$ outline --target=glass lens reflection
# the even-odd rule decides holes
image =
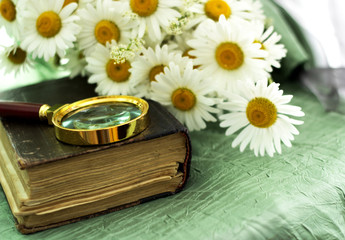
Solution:
[[[111,104],[91,106],[80,110],[67,116],[62,119],[62,126],[66,128],[73,129],[80,129],[91,130],[105,128],[122,124],[138,117],[142,112],[138,107],[133,104],[129,103],[111,103]]]

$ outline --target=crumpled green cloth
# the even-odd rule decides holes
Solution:
[[[184,190],[175,195],[145,203],[131,208],[26,236],[22,235],[15,229],[14,221],[2,190],[0,190],[0,239],[131,239],[250,239],[345,239],[345,133],[344,128],[345,116],[337,113],[326,113],[314,96],[300,88],[298,84],[285,84],[286,93],[294,93],[293,104],[301,106],[306,115],[303,119],[305,123],[297,128],[302,133],[296,137],[292,148],[283,147],[283,154],[273,157],[255,157],[252,151],[246,150],[242,153],[230,146],[235,136],[224,136],[224,130],[212,123],[206,130],[191,133],[193,153],[190,178]]]

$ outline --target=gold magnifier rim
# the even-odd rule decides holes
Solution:
[[[52,122],[54,126],[57,139],[63,142],[74,145],[100,145],[112,143],[124,140],[138,134],[148,127],[149,122],[149,118],[148,114],[149,104],[143,99],[132,96],[116,95],[111,96],[101,96],[84,99],[70,104],[63,105],[55,111],[52,117]],[[141,114],[137,117],[119,125],[96,129],[74,129],[66,128],[61,125],[64,117],[80,109],[83,109],[91,106],[95,106],[110,103],[129,103],[134,105],[141,110]]]

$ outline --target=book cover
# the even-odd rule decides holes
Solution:
[[[149,114],[151,122],[148,128],[137,136],[113,144],[83,147],[70,145],[59,142],[55,137],[53,127],[41,122],[30,122],[17,119],[1,119],[0,139],[3,143],[1,158],[3,175],[11,175],[6,173],[5,155],[10,156],[15,174],[20,178],[21,186],[16,188],[24,188],[25,194],[12,191],[12,196],[7,196],[10,204],[12,210],[19,207],[18,213],[26,215],[18,223],[17,228],[24,233],[30,233],[72,222],[139,204],[146,201],[178,192],[183,188],[189,175],[189,168],[191,157],[191,148],[188,130],[180,123],[164,108],[156,102],[149,101]],[[50,198],[41,194],[38,187],[35,192],[31,186],[37,185],[44,177],[44,172],[34,175],[37,169],[46,171],[47,175],[55,172],[49,166],[60,165],[70,159],[81,162],[88,158],[96,158],[100,156],[111,159],[111,155],[116,156],[120,149],[127,149],[122,154],[130,156],[133,148],[143,147],[148,155],[152,150],[152,155],[161,155],[153,150],[155,146],[160,147],[161,139],[165,141],[173,141],[172,134],[180,137],[183,141],[183,154],[183,159],[175,166],[181,176],[178,184],[167,192],[152,191],[152,195],[149,194],[154,184],[167,172],[171,172],[171,167],[160,171],[151,169],[147,176],[140,176],[140,181],[131,173],[127,173],[123,176],[129,179],[117,184],[117,189],[112,189],[110,180],[100,180],[100,184],[108,184],[108,187],[98,187],[88,192],[94,192],[92,196],[83,192],[75,185],[76,190],[73,195],[66,192],[62,200],[58,201],[60,193],[58,189],[62,187],[64,183],[56,182],[57,195]],[[4,100],[43,103],[52,105],[60,103],[70,103],[82,99],[95,96],[93,85],[88,84],[85,78],[78,77],[74,79],[62,79],[48,81],[33,85],[0,93],[0,99]],[[141,199],[130,196],[123,190],[136,185],[142,190]],[[9,176],[2,176],[2,183],[6,196],[14,188]],[[64,219],[55,215],[64,211],[74,203],[75,215]],[[119,194],[125,196],[123,201],[113,205],[109,194],[117,190],[117,199]],[[37,215],[47,215],[44,219],[30,215],[32,220],[25,220],[28,218],[26,214],[30,211]],[[85,199],[96,199],[94,195],[102,196],[105,189],[108,195],[93,202]],[[143,185],[137,182],[151,182],[156,178],[155,183]],[[143,156],[138,166],[147,164]],[[93,207],[92,204],[98,205],[104,202],[104,208]],[[88,209],[95,209],[86,211],[83,207],[84,204]],[[20,196],[29,195],[27,200]],[[125,202],[129,199],[136,199],[135,201]],[[162,147],[168,149],[168,143]],[[44,224],[37,224],[41,219]],[[62,209],[57,209],[60,203]],[[54,190],[53,183],[50,191]],[[145,142],[150,145],[141,145]],[[80,176],[75,174],[74,178]],[[3,150],[9,148],[13,150]],[[163,150],[168,154],[168,150]],[[45,186],[40,186],[43,190]]]

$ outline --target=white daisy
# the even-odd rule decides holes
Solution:
[[[6,31],[10,36],[15,38],[17,41],[20,40],[21,36],[20,18],[21,14],[20,13],[20,9],[17,4],[17,0],[1,0],[0,3],[0,26],[2,25],[5,27]]]
[[[287,115],[298,117],[305,116],[300,107],[294,106],[287,104],[292,100],[292,95],[283,95],[283,91],[278,89],[280,84],[272,83],[267,87],[267,80],[260,80],[255,84],[252,82],[237,82],[240,86],[238,95],[233,93],[228,94],[228,102],[220,105],[220,108],[230,111],[230,113],[224,114],[219,117],[221,121],[220,126],[227,128],[226,135],[230,135],[241,129],[243,129],[232,143],[232,147],[236,148],[239,144],[241,153],[249,143],[251,151],[252,149],[257,157],[259,155],[264,156],[265,152],[272,157],[275,152],[281,153],[281,141],[288,147],[291,147],[291,142],[299,132],[294,125],[298,125],[303,124],[303,121],[296,120],[289,117]]]
[[[4,50],[0,56],[0,66],[5,69],[4,70],[4,74],[14,72],[16,76],[16,74],[25,72],[29,69],[33,67],[33,60],[28,56],[27,52],[23,50],[16,44],[13,44],[15,45],[5,48]]]
[[[89,80],[88,78],[89,83],[97,83],[96,92],[101,95],[133,95],[134,91],[133,89],[134,85],[132,80],[131,73],[128,71],[131,67],[131,63],[127,59],[124,63],[115,64],[114,60],[110,58],[110,53],[112,46],[108,42],[105,47],[104,45],[98,43],[96,46],[94,51],[88,56],[86,58],[87,63],[86,70],[91,73]],[[115,45],[115,40],[111,43]]]
[[[150,98],[150,91],[152,82],[157,80],[156,78],[160,73],[164,72],[164,69],[169,66],[169,62],[173,62],[180,66],[181,66],[181,70],[187,63],[189,58],[182,58],[181,55],[169,50],[168,45],[161,47],[157,45],[154,50],[153,48],[144,49],[141,55],[132,63],[132,68],[129,70],[132,74],[133,81],[137,87],[138,92],[138,96]]]
[[[251,14],[251,21],[259,21],[263,24],[266,18],[264,14],[262,3],[258,0],[241,0],[242,3],[246,4],[247,11]]]
[[[125,14],[126,10],[126,7],[124,3],[108,0],[98,0],[95,6],[89,4],[84,8],[77,10],[81,20],[80,25],[82,29],[78,37],[80,49],[85,51],[85,56],[92,52],[96,43],[105,44],[114,40],[119,44],[127,44],[131,38],[135,37],[135,33],[131,31],[137,27],[137,22],[135,21]]]
[[[199,68],[199,66],[198,65],[194,63],[195,56],[191,55],[190,52],[193,49],[186,43],[191,39],[193,39],[193,32],[191,31],[184,31],[182,34],[176,35],[169,39],[168,44],[170,51],[174,51],[182,55],[182,57],[186,57],[193,62],[194,66],[194,68]]]
[[[70,71],[69,78],[73,78],[78,75],[85,76],[86,74],[86,70],[85,68],[87,64],[84,54],[78,49],[74,48],[70,48],[72,49],[68,49],[65,58],[61,59],[60,64]]]
[[[169,27],[170,22],[181,16],[177,8],[182,6],[182,0],[153,0],[149,1],[137,0],[120,0],[126,3],[129,11],[130,11],[138,16],[139,24],[139,32],[138,32],[140,39],[147,32],[149,38],[156,42],[161,41],[162,37],[162,29],[165,30]]]
[[[284,46],[283,44],[279,44],[280,38],[281,40],[281,35],[280,35],[275,32],[274,33],[274,28],[275,27],[271,26],[266,30],[265,29],[264,24],[260,22],[254,22],[253,25],[253,31],[255,34],[255,42],[260,43],[261,45],[261,49],[265,50],[268,54],[265,58],[267,65],[266,64],[266,69],[268,72],[272,72],[273,70],[272,66],[278,68],[280,68],[280,60],[286,56],[287,51]]]
[[[95,2],[94,0],[64,0],[64,2],[63,7],[71,3],[77,3],[78,5],[78,9],[85,8],[87,4],[93,4],[94,6]]]
[[[194,63],[200,65],[200,69],[204,71],[207,76],[211,76],[220,89],[228,89],[234,92],[237,80],[249,80],[254,81],[267,77],[265,69],[266,64],[263,59],[268,53],[260,49],[261,45],[254,42],[254,37],[248,24],[250,24],[243,21],[227,21],[222,14],[218,22],[207,21],[200,25],[195,32],[195,38],[187,42],[193,49],[188,54],[195,56]]]
[[[248,21],[253,19],[255,17],[251,10],[250,5],[241,1],[235,0],[199,0],[194,2],[193,8],[188,8],[189,12],[190,10],[194,16],[187,25],[187,29],[197,25],[207,19],[211,19],[214,21],[218,21],[220,16],[224,15],[227,20],[237,20],[239,19]]]
[[[183,0],[183,4],[182,8],[183,12],[189,12],[193,13],[197,12],[197,13],[201,14],[205,11],[201,8],[200,7],[201,1],[199,0]]]
[[[142,38],[145,43],[145,47],[146,47],[149,48],[147,47],[155,48],[156,45],[163,45],[165,41],[165,40],[170,38],[170,34],[169,36],[166,32],[162,32],[161,35],[161,39],[157,40],[158,39],[153,39],[147,34],[145,34]]]
[[[62,8],[64,1],[62,0],[26,0],[27,7],[23,14],[23,36],[25,36],[21,44],[21,47],[30,53],[32,53],[33,58],[40,57],[38,58],[43,58],[47,61],[57,53],[58,55],[62,57],[67,49],[73,47],[73,44],[80,29],[76,22],[79,18],[75,15],[72,14],[76,8],[78,4],[72,3],[63,8]]]
[[[191,61],[189,61],[185,68],[181,70],[180,66],[172,62],[164,70],[164,74],[162,73],[156,76],[157,81],[152,82],[152,99],[157,101],[168,108],[168,110],[174,114],[177,119],[187,126],[190,131],[204,129],[206,125],[205,121],[217,121],[210,113],[218,113],[218,109],[212,107],[217,101],[214,99],[206,96],[213,91],[208,81],[207,81],[199,70],[193,69],[193,65]]]
[[[181,52],[182,55],[191,58],[189,59],[193,59],[196,57],[189,55],[189,50],[190,52],[191,48],[187,43],[187,41],[193,38],[193,32],[191,31],[184,31],[183,33],[175,36],[167,43],[172,46],[172,49],[177,49],[175,50]]]

